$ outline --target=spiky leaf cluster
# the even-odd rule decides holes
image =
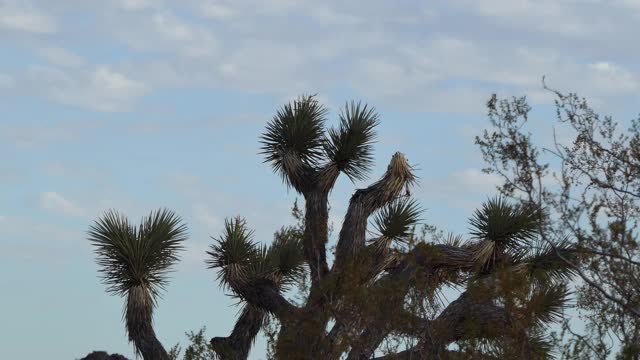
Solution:
[[[570,266],[565,260],[576,263],[578,253],[576,250],[575,245],[570,242],[567,237],[561,241],[552,245],[547,242],[540,241],[539,245],[534,247],[534,251],[523,260],[527,264],[526,268],[531,279],[535,282],[541,284],[547,284],[566,281],[572,277],[575,273],[575,269]]]
[[[546,330],[550,324],[561,320],[569,304],[570,293],[566,282],[574,272],[561,260],[558,254],[571,259],[575,259],[575,249],[565,240],[550,246],[539,237],[539,232],[545,229],[539,225],[540,214],[537,209],[524,206],[511,204],[500,198],[495,198],[487,201],[481,208],[476,211],[470,221],[473,226],[471,233],[474,240],[466,245],[474,249],[474,258],[481,266],[474,269],[467,284],[467,290],[472,291],[479,296],[490,298],[496,303],[507,308],[515,325],[504,334],[504,338],[490,339],[482,344],[476,344],[483,354],[489,354],[503,358],[514,358],[523,355],[517,351],[526,351],[535,359],[552,358],[552,347]]]
[[[374,108],[359,103],[352,102],[346,105],[340,116],[340,127],[336,129],[330,129],[328,132],[328,140],[325,144],[325,150],[328,158],[336,165],[338,169],[344,173],[352,180],[361,180],[365,178],[372,164],[372,145],[375,139],[375,128],[378,124],[378,116]]]
[[[525,313],[529,315],[530,320],[538,327],[544,327],[551,323],[557,323],[563,319],[564,313],[567,308],[569,301],[570,292],[565,284],[560,283],[554,285],[542,287],[538,286],[534,286],[532,293],[527,301]]]
[[[293,102],[285,105],[279,110],[274,118],[267,125],[265,133],[261,136],[262,152],[265,156],[265,161],[271,164],[275,171],[279,173],[288,184],[287,172],[299,166],[294,162],[300,160],[304,165],[311,166],[316,165],[323,156],[323,145],[325,141],[324,132],[324,126],[327,109],[312,96],[302,96]]]
[[[410,238],[412,229],[420,220],[421,209],[418,203],[413,199],[406,197],[400,197],[378,211],[373,221],[373,225],[382,238],[404,243]]]
[[[253,238],[253,232],[246,227],[246,221],[239,217],[231,219],[225,219],[225,226],[222,235],[216,239],[214,244],[210,245],[210,250],[206,253],[211,256],[206,261],[209,268],[218,269],[217,278],[224,287],[231,287],[236,286],[247,280],[249,274],[248,267],[255,264],[260,255],[260,250]]]
[[[182,243],[187,237],[187,227],[183,224],[181,219],[171,211],[166,209],[160,209],[144,218],[138,228],[129,223],[128,218],[114,210],[108,211],[90,227],[88,234],[89,239],[95,247],[95,251],[103,282],[107,285],[107,292],[123,296],[134,286],[141,286],[147,288],[155,298],[166,285],[171,267],[178,259],[178,251],[183,249]]]
[[[225,221],[225,228],[222,234],[206,253],[210,256],[206,261],[208,268],[218,268],[217,279],[222,285],[236,292],[251,281],[262,279],[267,279],[276,283],[282,290],[298,279],[305,272],[303,252],[301,241],[301,235],[298,229],[292,228],[285,228],[276,234],[275,240],[270,247],[258,245],[253,239],[253,232],[247,228],[245,220],[238,217]]]
[[[513,260],[521,257],[528,251],[533,240],[537,237],[540,221],[540,210],[530,206],[511,204],[506,202],[502,197],[490,199],[475,211],[474,215],[470,220],[471,234],[475,239],[480,240],[476,255],[479,264],[485,267],[490,266],[497,261],[497,256],[504,254],[510,256]]]
[[[289,227],[283,229],[275,234],[275,239],[267,251],[266,256],[268,258],[272,268],[277,272],[279,283],[285,288],[299,281],[306,271],[304,260],[302,242],[302,235],[298,228]]]
[[[455,357],[455,359],[520,359],[525,358],[533,360],[540,360],[555,359],[554,352],[550,339],[545,332],[539,331],[532,331],[528,333],[526,338],[513,334],[508,333],[504,328],[505,333],[501,336],[497,338],[485,339],[476,339],[469,341],[465,341],[458,343],[462,351],[461,357]],[[522,356],[524,351],[527,356]]]
[[[318,175],[317,169],[324,168],[329,170],[328,179],[333,179],[339,171],[345,174],[352,180],[363,180],[370,170],[372,162],[372,146],[376,136],[375,129],[378,123],[378,116],[374,108],[354,102],[346,104],[340,115],[339,127],[330,129],[325,133],[325,125],[327,110],[324,106],[320,105],[314,96],[303,96],[281,108],[276,115],[267,125],[266,130],[260,138],[262,143],[261,152],[265,157],[265,162],[270,163],[275,172],[279,174],[287,186],[292,186],[301,192],[314,175]]]

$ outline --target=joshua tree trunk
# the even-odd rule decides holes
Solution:
[[[265,312],[258,308],[250,306],[245,306],[230,336],[228,337],[218,337],[211,339],[211,344],[213,348],[219,355],[222,359],[237,360],[247,359],[252,342],[258,334],[264,321]]]
[[[133,342],[137,350],[145,360],[169,360],[169,356],[155,334],[152,323],[153,301],[148,291],[144,286],[139,285],[131,288],[127,297],[126,322],[127,329],[129,336],[129,340]]]

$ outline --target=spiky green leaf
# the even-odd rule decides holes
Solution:
[[[542,287],[535,287],[526,305],[525,314],[536,326],[541,327],[548,326],[550,323],[557,322],[563,319],[565,311],[569,304],[569,300],[570,292],[565,284],[557,284],[552,286]]]
[[[567,263],[564,259],[566,259],[573,263],[577,263],[577,252],[574,245],[566,238],[551,246],[548,242],[540,242],[532,254],[523,260],[526,265],[530,278],[536,282],[544,284],[567,280],[575,274],[575,269]]]
[[[510,204],[500,197],[490,199],[483,204],[482,208],[476,210],[470,221],[471,229],[471,235],[480,242],[477,248],[476,259],[483,266],[488,266],[499,257],[505,255],[509,257],[511,262],[519,261],[529,250],[532,242],[537,236],[539,229],[540,214],[538,209],[530,206]]]
[[[327,156],[339,170],[344,173],[352,180],[361,180],[365,178],[369,171],[373,162],[372,153],[372,146],[376,136],[375,129],[378,123],[378,115],[372,107],[359,103],[352,102],[346,105],[340,116],[340,126],[336,129],[330,129],[328,132],[328,140],[325,144],[325,149]]]
[[[172,265],[178,261],[178,252],[183,249],[182,243],[187,237],[187,227],[183,224],[181,219],[171,211],[166,209],[159,209],[144,218],[138,229],[131,224],[126,217],[114,210],[108,211],[89,228],[88,239],[95,247],[96,261],[99,266],[103,281],[107,286],[108,292],[124,296],[133,286],[142,286],[149,289],[154,298],[166,286]]]
[[[270,163],[275,171],[281,176],[287,185],[291,185],[292,177],[300,176],[305,166],[313,166],[323,159],[323,145],[325,141],[324,130],[324,124],[327,111],[313,96],[302,96],[296,100],[282,107],[267,125],[265,133],[260,137],[262,145],[261,152],[265,157],[265,162]]]
[[[222,234],[219,238],[212,238],[216,242],[210,246],[210,250],[206,253],[210,256],[206,261],[209,269],[219,269],[217,273],[217,279],[223,287],[232,287],[240,284],[248,279],[249,272],[249,268],[258,258],[259,254],[259,250],[256,243],[253,239],[253,232],[247,228],[245,220],[239,217],[231,219],[225,219],[225,227]]]
[[[280,285],[285,289],[290,285],[299,281],[302,276],[304,276],[306,270],[302,242],[302,234],[297,228],[289,227],[283,229],[275,234],[275,238],[269,249],[267,256],[277,271]]]
[[[380,209],[373,220],[374,226],[382,238],[388,239],[401,242],[405,242],[412,234],[412,230],[417,223],[421,220],[420,217],[421,209],[418,203],[413,199],[402,197],[393,201],[386,206]]]

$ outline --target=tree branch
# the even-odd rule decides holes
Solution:
[[[448,350],[446,345],[459,340],[484,338],[489,339],[503,336],[509,332],[514,326],[505,309],[494,305],[490,300],[473,298],[468,292],[464,292],[458,299],[449,304],[435,320],[426,323],[418,345],[401,352],[377,358],[375,359],[463,359],[470,358],[471,354],[466,354],[462,352]],[[530,358],[529,348],[526,346],[522,348],[522,359]],[[494,357],[474,353],[472,358],[487,359],[495,359]],[[516,331],[518,337],[527,336],[524,332]]]
[[[241,286],[235,286],[234,291],[244,300],[249,304],[257,307],[273,314],[280,319],[283,319],[293,315],[299,309],[291,304],[282,296],[276,283],[268,279],[259,278],[247,282]]]
[[[400,195],[402,190],[413,184],[415,180],[412,170],[403,154],[399,153],[394,154],[385,174],[380,180],[367,188],[357,190],[351,198],[349,206],[339,236],[336,252],[336,257],[334,269],[339,269],[344,266],[349,258],[365,246],[365,236],[367,221],[370,215],[376,210],[387,204]]]
[[[265,313],[263,310],[246,304],[241,313],[230,336],[226,337],[215,337],[210,340],[211,345],[216,353],[223,359],[228,360],[246,360],[252,345],[263,324]]]
[[[505,330],[512,325],[505,309],[495,305],[488,299],[478,299],[476,295],[472,296],[469,291],[465,291],[459,298],[449,304],[433,322],[430,333],[431,332],[434,344],[445,347],[449,344],[455,341],[464,339],[487,338],[495,337],[504,334]]]
[[[403,308],[405,296],[410,287],[418,285],[416,281],[426,279],[415,275],[419,272],[428,277],[439,270],[460,271],[470,270],[474,267],[473,253],[470,246],[459,247],[445,244],[432,244],[420,243],[408,254],[386,275],[377,280],[372,287],[372,294],[369,299],[378,299],[379,303],[371,316],[366,317],[370,319],[360,337],[352,347],[348,360],[369,359],[379,345],[391,331],[407,332],[412,328],[415,332],[411,335],[418,336],[423,332],[417,332],[418,328],[423,331],[429,323],[425,322],[421,325],[416,324],[417,317],[406,312]],[[330,333],[339,334],[339,327]],[[345,326],[341,323],[335,326]],[[400,317],[396,314],[404,314]]]
[[[142,355],[143,359],[148,360],[156,359],[161,360],[169,360],[169,356],[154,332],[152,316],[153,312],[153,300],[149,291],[145,286],[138,285],[131,288],[127,296],[125,311],[125,319],[129,340],[134,343],[137,354]]]
[[[303,235],[303,245],[304,255],[309,267],[312,283],[312,287],[317,287],[320,281],[329,271],[326,259],[326,245],[328,241],[328,190],[324,189],[320,189],[316,186],[312,191],[305,192],[305,227]]]

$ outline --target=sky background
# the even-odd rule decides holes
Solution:
[[[219,235],[226,216],[244,215],[259,241],[269,242],[277,228],[293,222],[289,211],[297,195],[285,188],[258,154],[260,133],[279,107],[302,93],[314,93],[331,109],[329,124],[335,124],[339,109],[347,100],[361,100],[375,106],[381,116],[375,167],[368,182],[352,183],[342,176],[331,196],[331,220],[339,227],[351,192],[380,177],[394,151],[402,151],[419,170],[420,184],[413,192],[425,209],[423,219],[447,231],[467,234],[467,220],[474,208],[495,192],[496,177],[482,174],[483,162],[472,140],[487,124],[485,104],[492,92],[504,97],[527,95],[533,108],[531,127],[540,130],[539,142],[550,142],[553,120],[552,95],[542,89],[541,78],[546,74],[548,86],[586,96],[597,110],[625,121],[636,115],[640,85],[640,49],[637,45],[640,0],[557,0],[335,1],[87,0],[0,0],[0,185],[0,338],[3,359],[76,359],[95,349],[134,356],[121,320],[122,299],[107,295],[97,278],[97,267],[86,235],[89,225],[109,208],[119,209],[136,222],[151,210],[166,206],[176,211],[190,227],[187,247],[155,315],[156,333],[167,348],[186,339],[183,332],[207,326],[207,337],[229,335],[238,309],[216,284],[215,275],[203,262],[210,237]],[[264,343],[260,340],[250,358],[263,359]]]

